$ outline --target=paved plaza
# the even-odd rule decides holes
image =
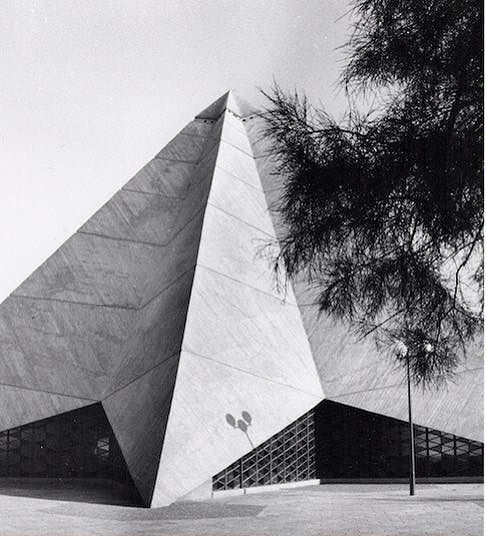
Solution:
[[[33,492],[27,497],[17,495],[23,491],[12,489],[0,489],[0,536],[127,536],[312,536],[477,536],[482,534],[483,520],[483,489],[481,484],[463,484],[419,485],[416,497],[408,497],[407,484],[393,485],[347,485],[341,484],[303,487],[263,493],[223,497],[203,502],[181,502],[165,508],[146,509],[98,504],[87,502],[95,498],[88,495],[71,502],[58,500],[51,493],[50,498],[42,498],[42,494]]]

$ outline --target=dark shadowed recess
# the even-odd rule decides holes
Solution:
[[[141,505],[142,502],[130,475],[122,453],[100,402],[92,405],[57,415],[8,430],[0,432],[0,493],[12,495],[25,495],[37,497],[132,505]]]
[[[288,426],[213,477],[213,487],[214,491],[318,479],[323,481],[370,480],[389,480],[407,478],[409,473],[409,446],[408,423],[334,402],[325,400]],[[416,474],[418,478],[425,478],[477,480],[483,476],[484,444],[479,442],[415,424]]]

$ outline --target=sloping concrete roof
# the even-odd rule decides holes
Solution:
[[[277,290],[268,261],[257,253],[261,247],[278,236],[281,227],[277,213],[268,210],[279,200],[283,178],[275,173],[276,160],[264,134],[263,118],[232,92],[226,93],[203,111],[171,141],[0,305],[0,431],[101,401],[135,483],[147,505],[163,505],[183,496],[327,397],[346,404],[403,420],[407,418],[406,391],[402,374],[369,343],[357,343],[345,327],[319,315],[311,291],[301,283],[283,294]],[[414,410],[416,423],[482,441],[482,342],[471,346],[471,356],[453,382],[437,393],[414,392]],[[245,412],[251,415],[251,425],[246,434],[231,425]]]
[[[266,260],[255,255],[255,246],[276,237],[242,117],[248,113],[248,107],[228,92],[190,123],[0,305],[0,406],[0,431],[101,400],[136,487],[147,505],[163,505],[181,497],[317,404],[324,396],[293,292],[284,299],[274,287],[272,274]],[[244,410],[253,419],[247,435],[229,425],[228,414],[239,418]]]

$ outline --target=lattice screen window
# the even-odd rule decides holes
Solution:
[[[477,476],[482,474],[483,454],[483,443],[467,439],[428,428],[415,426],[415,437],[417,472],[419,476],[435,477],[442,476]]]
[[[0,432],[0,476],[9,477],[74,478],[87,478],[108,479],[132,486],[133,484],[120,449],[100,403]]]
[[[259,446],[251,452],[229,466],[213,478],[213,489],[218,490],[241,488],[312,479],[315,478],[315,455],[314,416],[312,410]]]
[[[409,466],[408,426],[406,422],[325,400],[285,429],[213,477],[213,490],[219,490],[257,486],[318,478],[323,479],[404,478],[408,476]],[[436,430],[415,425],[416,471],[417,477],[483,476],[483,444]]]
[[[409,470],[408,452],[409,444],[408,423],[399,420],[329,401],[325,401],[316,408],[317,451],[318,475],[322,479],[397,478],[404,478],[408,476]],[[415,424],[416,477],[431,477],[482,476],[483,444],[478,442]]]

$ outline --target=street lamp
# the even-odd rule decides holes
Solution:
[[[415,495],[415,456],[414,433],[412,414],[411,388],[410,375],[410,366],[409,351],[407,346],[402,342],[397,343],[397,351],[402,357],[406,357],[407,365],[407,380],[408,400],[409,434],[409,482],[410,496]]]

